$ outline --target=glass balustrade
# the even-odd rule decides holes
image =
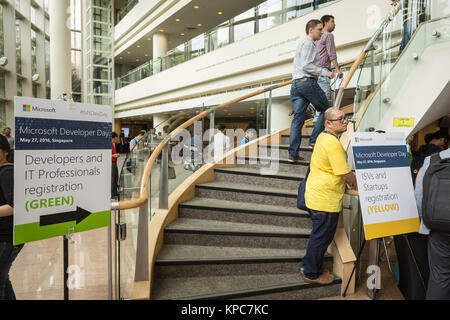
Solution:
[[[398,54],[398,47],[392,48],[388,47],[383,49],[380,53],[375,55],[376,59],[375,67],[372,73],[376,79],[373,85],[361,79],[367,78],[366,74],[370,72],[368,67],[361,75],[360,82],[366,87],[370,86],[374,87],[374,91],[370,97],[365,101],[359,102],[357,122],[358,126],[356,131],[367,131],[376,129],[386,112],[390,107],[392,102],[400,91],[405,81],[413,70],[415,65],[421,62],[420,58],[425,50],[432,50],[437,46],[450,40],[450,17],[426,22],[419,26],[415,33],[408,44],[397,59],[391,59]],[[365,62],[372,58],[368,57]]]
[[[259,5],[250,9],[212,29],[168,51],[164,56],[148,61],[116,79],[116,89],[118,89],[168,69],[189,60],[221,48],[227,45],[282,24],[290,20],[308,13],[318,8],[335,1],[336,0],[269,0]]]
[[[167,163],[163,152],[157,156],[149,174],[147,189],[148,201],[140,207],[126,210],[121,210],[118,216],[119,225],[126,225],[126,237],[120,241],[118,256],[119,261],[120,287],[119,298],[128,299],[132,297],[134,281],[138,278],[139,259],[143,256],[142,242],[148,240],[139,240],[154,215],[168,204],[168,196],[189,177],[206,163],[210,163],[214,161],[213,138],[218,124],[225,124],[230,141],[230,149],[239,146],[243,139],[247,128],[253,133],[251,140],[259,136],[267,134],[267,126],[269,122],[270,108],[284,108],[283,104],[290,104],[290,100],[285,98],[289,95],[290,85],[265,92],[261,90],[258,94],[238,102],[245,92],[241,91],[230,92],[206,101],[200,105],[185,111],[180,111],[157,126],[156,131],[160,131],[165,126],[164,131],[171,132],[180,125],[205,111],[209,112],[176,135],[171,137],[167,144]],[[119,181],[120,201],[132,200],[140,198],[140,185],[149,159],[160,143],[166,142],[163,136],[153,136],[147,133],[119,164],[121,168]],[[223,108],[215,109],[220,105],[230,101],[236,101]],[[255,92],[259,88],[247,89],[248,93]],[[142,221],[142,216],[148,217]]]

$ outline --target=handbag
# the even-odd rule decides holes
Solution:
[[[297,208],[303,210],[308,210],[308,207],[306,206],[305,199],[306,183],[310,170],[310,168],[309,165],[304,179],[300,182],[298,190],[297,204]]]

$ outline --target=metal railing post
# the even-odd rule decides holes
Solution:
[[[169,144],[167,142],[162,151],[161,165],[160,170],[160,176],[159,197],[159,209],[168,209],[168,148]]]
[[[135,281],[148,281],[148,266],[148,206],[144,205],[139,207],[139,215],[138,230],[137,239],[136,258],[135,277]]]

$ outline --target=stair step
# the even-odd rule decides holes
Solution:
[[[164,244],[182,244],[212,246],[245,247],[263,248],[305,249],[311,230],[312,229],[274,226],[211,220],[182,218],[178,218],[164,229]]]
[[[212,276],[237,275],[273,274],[292,273],[296,273],[307,250],[287,249],[287,250],[264,248],[230,247],[197,246],[189,245],[167,245],[162,248],[155,262],[155,276],[156,278]],[[324,267],[332,270],[332,256],[327,254],[324,258]]]
[[[290,189],[261,186],[257,186],[249,184],[239,184],[221,181],[215,181],[211,182],[196,185],[196,197],[212,198],[232,201],[235,202],[249,202],[256,203],[279,206],[292,207],[296,208],[298,192],[298,188]]]
[[[219,199],[203,198],[195,198],[179,205],[179,217],[188,218],[214,220],[245,223],[274,225],[279,226],[288,226],[304,228],[311,228],[311,220],[308,212],[296,208],[259,204],[248,202],[233,202]]]
[[[259,145],[260,149],[259,150],[259,156],[262,157],[272,158],[287,159],[289,155],[288,153],[289,145],[290,144],[283,144],[277,145],[275,144],[269,145],[265,144],[267,145]],[[300,147],[299,152],[299,156],[305,158],[305,161],[309,162],[311,158],[313,150],[312,148],[306,147]]]
[[[183,300],[187,299],[191,300],[200,299],[240,299],[244,298],[267,299],[317,299],[329,296],[339,296],[341,279],[336,277],[332,284],[325,286],[321,286],[314,284],[310,284],[304,281],[302,276],[297,273],[292,274],[254,275],[183,278],[155,279],[155,284],[152,296],[152,299],[172,299]]]
[[[302,135],[301,146],[305,147],[309,145],[309,140],[311,135],[309,134],[305,134],[307,135]],[[288,134],[283,134],[281,137],[281,144],[289,144],[290,135]],[[311,131],[312,133],[312,130]]]
[[[248,184],[278,188],[297,189],[302,179],[304,179],[304,175],[297,173],[276,172],[273,174],[267,174],[260,168],[254,168],[239,165],[235,167],[215,169],[215,181],[219,181],[232,182],[238,184]]]
[[[256,168],[260,168],[264,174],[275,174],[279,172],[283,172],[296,173],[301,175],[305,175],[309,164],[309,161],[294,162],[294,163],[289,162],[287,158],[277,158],[246,156],[237,156],[236,159],[237,164],[241,167]]]

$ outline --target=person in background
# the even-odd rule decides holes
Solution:
[[[339,135],[347,130],[348,121],[345,117],[344,112],[333,106],[325,111],[325,131],[319,134],[316,145],[313,151],[310,164],[310,172],[306,181],[305,196],[305,203],[309,211],[312,222],[312,229],[305,256],[300,267],[300,273],[304,275],[304,280],[309,283],[315,283],[323,285],[333,283],[334,277],[322,267],[324,254],[334,237],[336,231],[339,215],[342,210],[344,193],[347,185],[355,190],[357,185],[355,174],[348,168],[346,153],[339,139]]]
[[[117,152],[115,147],[119,142],[119,138],[116,132],[112,132],[112,158],[111,185],[111,198],[116,198],[118,195],[118,181],[119,175],[118,171],[117,160],[120,156],[120,153]]]
[[[134,158],[135,174],[134,179],[135,177],[135,186],[139,186],[142,176],[144,167],[145,155],[148,149],[144,145],[143,139],[146,133],[146,130],[141,130],[135,138],[130,141],[130,151]]]
[[[225,135],[226,131],[226,128],[224,124],[219,124],[217,130],[218,128],[218,132],[214,135],[214,161],[215,161],[224,155],[224,153],[230,149],[230,139],[229,137]]]
[[[325,76],[330,79],[334,78],[334,73],[325,68],[320,67],[320,56],[313,42],[321,38],[323,26],[320,20],[313,19],[309,21],[306,26],[306,37],[297,47],[294,59],[292,78],[292,84],[290,92],[290,97],[293,104],[294,117],[291,123],[288,162],[295,162],[303,161],[305,158],[298,156],[299,148],[301,144],[302,135],[301,133],[305,118],[305,113],[309,104],[312,103],[317,111],[324,113],[330,106],[329,102],[324,92],[318,85],[317,80],[319,76]],[[308,144],[313,147],[318,136],[324,127],[323,121],[318,120],[315,125]]]
[[[0,300],[15,300],[16,298],[9,276],[9,272],[13,262],[23,247],[23,244],[15,246],[13,244],[13,240],[14,188],[14,168],[12,164],[8,163],[7,158],[10,149],[10,145],[5,136],[0,135]]]
[[[255,129],[250,128],[245,131],[245,133],[244,138],[241,140],[240,145],[243,145],[247,143],[251,140],[256,136],[256,132]]]
[[[448,133],[440,130],[432,134],[425,137],[426,144],[420,147],[413,159],[411,163],[411,171],[413,179],[415,183],[418,172],[422,166],[426,157],[438,152],[442,151],[447,144],[449,139]]]
[[[15,140],[13,136],[11,136],[11,128],[7,127],[3,130],[3,134],[6,138],[10,146],[10,150],[8,154],[8,162],[13,163],[14,163],[14,150]]]

